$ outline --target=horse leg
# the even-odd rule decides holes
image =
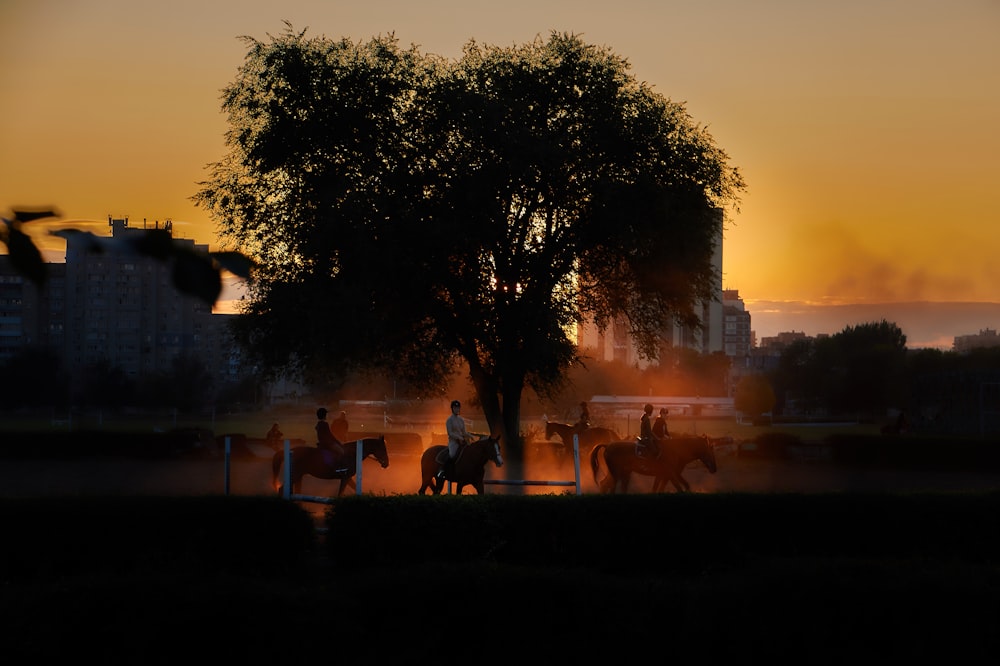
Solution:
[[[345,477],[341,479],[341,481],[338,496],[343,496],[345,492],[348,488],[357,488],[353,477]]]
[[[424,495],[429,487],[434,494],[434,478],[436,471],[432,466],[427,465],[426,461],[421,460],[421,485],[418,494]]]

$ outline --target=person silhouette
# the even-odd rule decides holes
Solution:
[[[272,448],[278,448],[281,444],[283,434],[279,428],[278,424],[274,423],[266,435],[265,439],[265,443]]]
[[[670,437],[666,420],[668,413],[668,408],[662,407],[652,426],[652,433],[657,440],[662,440]]]
[[[447,456],[439,456],[440,469],[437,474],[438,479],[445,478],[448,466],[452,464],[459,454],[461,447],[471,442],[472,436],[468,433],[464,419],[460,416],[461,402],[454,399],[451,403],[451,414],[446,421],[446,430],[448,438]]]
[[[338,467],[344,462],[345,454],[343,443],[334,436],[326,419],[328,413],[327,409],[321,407],[316,411],[317,421],[315,428],[317,435],[317,446],[327,452],[331,466]]]
[[[341,411],[338,416],[331,423],[330,427],[333,434],[336,438],[342,442],[347,440],[349,428],[345,411]]]
[[[644,407],[644,411],[640,421],[640,432],[637,453],[641,457],[646,457],[655,458],[658,454],[658,449],[655,436],[653,432],[651,421],[651,417],[653,410],[653,405],[647,403]]]
[[[581,401],[580,403],[581,410],[579,418],[577,422],[574,426],[574,432],[581,433],[590,427],[590,418],[588,405],[586,401]]]

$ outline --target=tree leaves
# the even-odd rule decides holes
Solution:
[[[44,284],[47,276],[44,260],[40,252],[29,236],[22,231],[21,224],[35,220],[58,216],[56,212],[50,209],[15,209],[13,213],[13,219],[2,218],[3,225],[0,229],[0,241],[6,244],[12,263],[16,270],[33,282],[40,286]]]
[[[710,258],[722,232],[721,206],[734,202],[744,183],[725,155],[679,105],[663,98],[630,76],[626,59],[567,33],[508,48],[469,43],[455,62],[401,48],[392,36],[357,42],[307,37],[289,28],[266,44],[252,40],[243,66],[222,97],[229,119],[228,150],[194,200],[209,209],[224,238],[251,249],[265,268],[251,293],[247,319],[237,324],[254,360],[269,364],[284,362],[313,375],[334,376],[353,363],[382,369],[435,392],[459,361],[466,364],[490,424],[515,443],[521,393],[526,385],[541,393],[560,381],[581,352],[568,331],[581,321],[626,319],[642,351],[655,357],[660,335],[674,321],[689,323],[695,318],[692,302],[713,297],[716,276]]]

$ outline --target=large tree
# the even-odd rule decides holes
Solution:
[[[735,205],[744,186],[739,172],[685,109],[632,78],[625,58],[566,33],[507,48],[469,42],[455,61],[401,48],[392,35],[363,42],[309,38],[286,24],[285,32],[264,42],[245,37],[250,48],[235,80],[224,90],[223,107],[229,118],[228,151],[194,198],[217,220],[220,237],[260,262],[237,333],[263,367],[296,366],[310,378],[342,377],[356,367],[383,367],[434,394],[442,392],[450,372],[464,364],[492,430],[517,449],[521,393],[528,385],[544,396],[559,388],[572,364],[580,361],[571,329],[589,318],[603,327],[616,318],[624,319],[642,354],[654,358],[667,325],[698,326],[696,303],[715,298],[712,253],[721,238],[724,208]]]

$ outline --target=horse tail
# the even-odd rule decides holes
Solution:
[[[597,476],[599,469],[599,451],[607,447],[606,443],[596,444],[591,451],[590,456],[590,464],[595,484],[599,484]]]

